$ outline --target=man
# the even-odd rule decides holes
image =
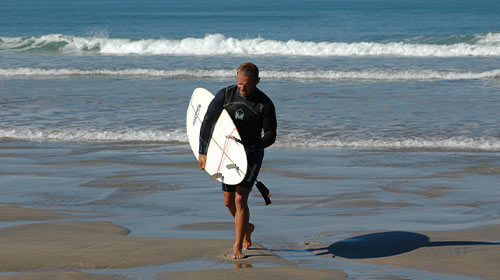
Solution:
[[[273,144],[276,138],[276,130],[277,126],[275,108],[271,100],[261,91],[256,87],[260,80],[258,67],[251,63],[244,63],[238,68],[236,84],[220,90],[210,104],[200,129],[199,168],[205,170],[206,158],[210,134],[222,110],[226,109],[237,128],[246,151],[248,160],[248,168],[245,179],[238,185],[230,185],[222,184],[222,189],[224,193],[224,202],[229,211],[234,218],[235,226],[235,242],[233,246],[233,259],[246,258],[241,249],[248,249],[251,245],[251,235],[255,227],[249,221],[250,214],[248,206],[248,198],[260,169],[264,154],[264,148]]]

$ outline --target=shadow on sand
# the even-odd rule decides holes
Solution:
[[[352,259],[360,259],[386,257],[400,254],[424,247],[447,246],[491,245],[500,245],[498,242],[453,241],[441,241],[431,242],[427,236],[422,234],[410,232],[395,231],[385,232],[361,235],[336,242],[325,248],[319,248],[310,251],[327,250],[327,252],[316,254],[319,255],[331,254],[335,256]]]

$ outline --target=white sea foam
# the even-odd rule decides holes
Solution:
[[[0,76],[7,77],[57,77],[80,76],[101,76],[118,77],[122,76],[129,77],[141,77],[164,78],[231,78],[236,76],[234,70],[214,70],[192,69],[165,70],[136,68],[130,69],[79,69],[71,68],[49,69],[22,67],[16,68],[0,68]]]
[[[297,137],[294,135],[286,135],[281,137],[276,144],[277,147],[286,148],[313,149],[338,148],[381,148],[400,149],[404,148],[417,149],[437,149],[482,150],[500,150],[500,139],[485,138],[455,137],[446,139],[434,138],[419,138],[399,139],[395,138],[377,139],[346,139],[324,138],[314,138],[305,139],[301,136]]]
[[[500,78],[500,69],[481,72],[458,72],[427,70],[395,71],[376,70],[354,71],[261,71],[261,77],[270,80],[376,80],[455,80],[486,79],[496,79]],[[235,73],[234,69],[216,69],[212,70],[200,69],[179,69],[175,70],[143,69],[139,68],[131,69],[89,69],[91,70],[68,68],[57,69],[25,68],[22,67],[18,68],[0,68],[0,77],[45,77],[52,78],[74,76],[131,77],[170,78],[202,78],[231,79],[235,78]]]
[[[326,137],[309,137],[302,135],[290,134],[280,135],[273,147],[277,148],[312,149],[345,148],[384,148],[397,149],[401,148],[432,149],[487,150],[500,150],[500,139],[486,138],[455,137],[446,139],[434,138],[419,138],[399,139],[395,138],[377,139],[342,139]],[[61,129],[10,128],[12,129],[0,129],[0,139],[11,139],[31,141],[81,142],[95,142],[99,141],[112,142],[172,142],[186,145],[188,141],[185,130],[180,129],[170,130],[109,130]]]
[[[475,40],[448,44],[413,43],[403,42],[321,42],[291,40],[283,41],[261,38],[239,39],[225,36],[221,34],[208,34],[202,38],[164,39],[144,39],[140,40],[124,38],[92,37],[81,37],[58,34],[51,34],[35,37],[0,37],[0,50],[24,51],[23,50],[50,52],[58,52],[88,54],[129,55],[178,55],[201,56],[226,55],[299,56],[327,57],[332,56],[379,56],[444,57],[485,56],[500,56],[500,33],[487,33],[474,36]]]
[[[479,37],[478,38],[477,44],[490,45],[500,45],[500,35],[499,31],[494,33],[491,32]]]
[[[10,129],[0,129],[0,139],[4,138],[33,141],[50,141],[73,142],[84,142],[107,141],[114,142],[127,141],[150,142],[187,142],[186,132],[182,130],[168,130],[164,131],[156,130],[107,130],[101,130],[93,129],[89,130],[74,128],[76,129],[48,129],[26,128],[14,128]]]

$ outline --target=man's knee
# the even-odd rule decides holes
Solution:
[[[231,208],[235,207],[235,197],[234,193],[226,192],[224,192],[224,205],[229,208]]]
[[[249,194],[249,190],[242,187],[238,187],[236,192],[234,201],[237,208],[246,208],[247,206],[248,198]]]

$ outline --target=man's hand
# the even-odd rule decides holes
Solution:
[[[205,170],[205,168],[207,156],[206,154],[199,154],[199,160],[198,158],[199,167],[201,170]]]

